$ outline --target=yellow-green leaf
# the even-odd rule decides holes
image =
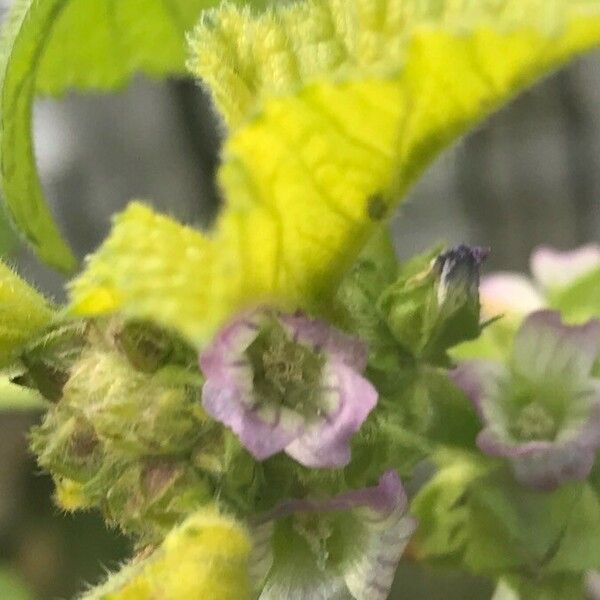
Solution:
[[[0,261],[0,367],[10,361],[17,350],[50,323],[55,314],[46,299],[13,272],[10,268]]]
[[[305,0],[257,16],[229,5],[204,17],[193,38],[190,67],[207,82],[229,130],[219,176],[226,203],[214,230],[206,235],[185,230],[137,205],[118,218],[113,235],[93,258],[73,289],[74,309],[85,314],[119,310],[175,327],[195,341],[200,341],[233,312],[264,300],[286,306],[313,309],[326,300],[377,225],[401,199],[411,183],[440,150],[538,78],[600,41],[600,0]]]
[[[220,515],[213,509],[205,509],[189,517],[182,525],[171,532],[160,547],[147,559],[133,563],[109,579],[106,584],[85,594],[82,600],[181,600],[186,599],[245,600],[251,597],[251,587],[248,569],[248,560],[251,544],[245,529],[231,518]]]
[[[193,25],[202,9],[217,4],[218,0],[13,0],[12,7],[4,25],[0,45],[0,187],[15,225],[27,238],[44,261],[62,270],[71,270],[75,265],[75,259],[58,230],[46,204],[36,169],[31,131],[33,102],[37,95],[59,95],[72,88],[83,90],[110,90],[125,84],[135,72],[142,72],[152,76],[183,75],[186,55],[185,34]]]

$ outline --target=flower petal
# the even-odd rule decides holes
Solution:
[[[553,290],[566,287],[593,270],[600,268],[600,244],[590,244],[571,251],[561,251],[545,246],[539,248],[531,255],[531,272],[540,286],[547,290]]]
[[[480,300],[482,308],[482,314],[486,320],[504,314],[525,315],[545,307],[546,303],[542,295],[535,287],[529,278],[516,273],[502,272],[482,278],[480,286]]]
[[[350,597],[356,600],[383,600],[388,597],[398,562],[416,526],[416,520],[406,514],[408,501],[399,478],[395,471],[388,471],[381,477],[377,486],[347,492],[328,499],[306,499],[290,500],[281,504],[273,510],[258,517],[258,529],[265,524],[303,513],[313,513],[319,515],[338,514],[347,518],[337,521],[335,526],[343,542],[340,558],[327,566],[325,570],[316,570],[306,582],[301,578],[292,578],[290,573],[282,569],[269,574],[261,600],[273,600],[281,598],[292,598],[300,600],[319,598],[325,600]],[[256,551],[264,554],[263,550],[257,546]]]
[[[547,383],[549,378],[563,381],[566,376],[573,382],[586,378],[590,373],[600,351],[600,320],[592,320],[585,324],[577,326],[569,326],[562,323],[560,313],[552,311],[540,311],[529,316],[515,336],[513,358],[515,372],[529,379]]]
[[[208,380],[204,385],[202,394],[204,410],[214,418],[227,426],[237,435],[242,443],[257,460],[263,460],[281,451],[296,438],[300,435],[304,428],[304,421],[289,411],[274,410],[273,416],[265,414],[264,409],[255,409],[247,404],[239,389],[230,387],[223,387],[219,381]]]
[[[344,363],[336,360],[327,364],[326,380],[335,382],[334,386],[339,396],[339,407],[336,412],[308,426],[304,433],[286,447],[286,453],[305,466],[317,468],[330,467],[342,467],[349,463],[351,455],[349,443],[352,435],[358,431],[369,414],[377,404],[378,394],[371,383]]]
[[[263,307],[252,312],[242,313],[221,330],[200,357],[200,365],[206,379],[203,391],[203,406],[209,414],[232,429],[251,453],[258,459],[262,460],[284,449],[305,466],[320,467],[343,466],[350,461],[349,439],[360,427],[377,402],[377,393],[371,384],[355,370],[357,364],[364,369],[367,355],[366,347],[361,341],[333,328],[323,321],[312,320],[302,315],[283,315]],[[312,404],[307,414],[286,405],[286,399],[290,389],[283,387],[281,400],[256,395],[253,365],[246,352],[269,320],[280,323],[286,331],[280,331],[283,337],[289,336],[289,343],[306,346],[317,354],[325,351],[325,356],[317,358],[326,361],[322,372],[316,375],[313,392],[319,403],[318,414],[311,418]]]
[[[495,397],[498,393],[501,385],[508,375],[507,369],[501,363],[485,360],[471,360],[460,363],[452,372],[451,376],[454,382],[467,396],[471,401],[479,416],[485,420],[485,415],[487,407],[486,399]]]
[[[596,453],[595,449],[584,448],[574,445],[554,446],[547,451],[532,452],[513,461],[513,467],[516,479],[520,482],[541,491],[552,491],[567,481],[578,481],[586,479],[592,469]]]
[[[363,371],[366,367],[368,354],[366,345],[355,337],[333,328],[323,321],[309,319],[305,316],[299,315],[285,315],[280,318],[281,322],[285,324],[293,331],[294,337],[298,342],[311,346],[316,350],[322,350],[341,359],[346,365],[359,371]]]
[[[504,439],[490,427],[483,430],[477,438],[477,444],[482,451],[491,456],[508,457],[511,461],[516,479],[521,483],[542,491],[551,491],[567,481],[586,479],[593,466],[600,441],[600,400],[597,400],[584,423],[577,429],[571,429],[562,433],[556,441],[536,441],[521,443],[514,443]]]
[[[358,509],[354,512],[358,519],[362,517],[366,532],[365,544],[360,553],[349,553],[349,558],[342,563],[342,572],[347,586],[353,597],[359,600],[384,600],[388,597],[398,563],[417,525],[417,521],[406,515],[407,500],[396,472],[387,472],[380,480],[379,485],[375,488],[366,488],[375,492],[365,508]]]
[[[236,371],[243,366],[243,353],[258,335],[260,328],[260,312],[243,314],[224,327],[202,353],[199,360],[200,368],[207,379],[218,379],[225,383],[232,383],[236,378]]]

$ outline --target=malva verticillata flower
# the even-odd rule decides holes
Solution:
[[[532,312],[548,307],[551,297],[600,269],[600,246],[596,244],[589,244],[570,251],[560,251],[550,247],[540,247],[532,253],[530,261],[531,278],[515,272],[499,272],[484,277],[481,282],[480,293],[483,313],[486,318],[492,318],[503,314],[523,317]]]
[[[512,355],[508,363],[478,360],[463,362],[453,373],[454,380],[472,401],[484,426],[477,439],[477,445],[485,454],[506,458],[511,462],[516,478],[525,485],[545,490],[554,489],[566,481],[585,479],[591,471],[600,442],[600,381],[590,376],[600,351],[600,320],[593,320],[583,325],[569,326],[562,323],[559,312],[541,311],[529,316],[516,334]]]
[[[264,310],[239,316],[222,330],[200,356],[200,365],[206,379],[202,394],[203,405],[208,414],[232,429],[255,458],[263,460],[282,450],[307,467],[342,467],[350,462],[350,440],[376,405],[377,392],[370,382],[361,375],[367,363],[367,347],[358,340],[336,330],[323,321],[312,320],[302,315],[286,315]]]
[[[388,596],[399,560],[417,524],[413,518],[407,515],[407,498],[397,474],[393,471],[384,473],[377,486],[346,492],[330,498],[307,498],[285,501],[268,513],[254,518],[253,572],[262,590],[259,600],[279,600],[284,598],[311,599],[354,598],[358,600],[385,600]]]

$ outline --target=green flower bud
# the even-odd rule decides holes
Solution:
[[[212,499],[215,483],[227,474],[228,461],[224,459],[223,433],[206,416],[199,402],[199,387],[189,384],[190,376],[199,377],[183,367],[170,364],[151,373],[133,368],[128,355],[115,346],[113,323],[96,329],[100,335],[90,336],[90,343],[71,366],[60,399],[47,413],[41,425],[32,431],[31,444],[41,466],[51,472],[57,484],[56,501],[65,510],[93,507],[100,508],[108,522],[137,537],[141,545],[159,543],[171,528]],[[221,458],[217,471],[208,469],[208,457]]]
[[[186,385],[176,386],[163,384],[158,374],[150,375],[134,371],[125,357],[116,352],[89,350],[81,359],[74,369],[65,388],[62,402],[69,405],[93,424],[99,438],[132,456],[180,454],[191,450],[200,439],[207,420],[198,400],[198,390]]]
[[[14,380],[15,383],[36,389],[47,399],[53,402],[58,401],[62,395],[64,386],[68,380],[71,369],[87,344],[88,326],[84,321],[75,321],[58,325],[48,330],[40,337],[23,348],[20,354],[20,360],[25,368],[25,373]]]
[[[172,334],[150,322],[138,321],[129,321],[115,335],[115,342],[117,346],[127,357],[130,363],[135,369],[147,373],[153,373],[168,364],[177,364],[185,367],[196,363],[196,354],[194,350],[182,342]]]
[[[161,458],[148,458],[133,462],[124,467],[111,481],[102,505],[105,517],[108,522],[120,527],[123,531],[137,534],[140,545],[154,544],[160,542],[172,528],[200,507],[212,501],[212,489],[207,480],[187,462]]]
[[[480,267],[488,253],[484,249],[459,246],[432,258],[431,254],[418,257],[405,266],[398,281],[390,286],[382,295],[379,301],[379,307],[398,343],[416,357],[443,364],[447,362],[446,351],[461,342],[477,337],[480,333],[479,278]]]

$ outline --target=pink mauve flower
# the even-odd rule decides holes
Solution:
[[[488,455],[506,458],[511,462],[516,479],[525,485],[542,490],[553,490],[566,481],[586,479],[592,469],[600,443],[600,381],[592,376],[592,370],[600,351],[600,321],[596,319],[582,325],[569,326],[562,323],[559,312],[541,311],[529,315],[515,336],[513,351],[508,364],[485,360],[475,360],[461,363],[453,374],[454,381],[472,401],[484,426],[477,439],[478,447]]]
[[[600,245],[589,244],[570,251],[560,251],[546,246],[538,247],[531,256],[530,267],[533,278],[514,272],[498,272],[482,278],[480,289],[480,297],[484,318],[492,318],[500,314],[511,314],[523,316],[548,306],[547,295],[567,287],[588,274],[600,268]]]
[[[393,471],[387,471],[376,486],[351,491],[329,498],[288,500],[269,512],[255,518],[251,525],[255,544],[251,558],[251,573],[260,591],[259,600],[278,600],[292,597],[296,600],[313,600],[317,598],[351,598],[355,600],[384,600],[388,597],[399,561],[417,525],[416,520],[407,514],[408,501],[398,475]],[[283,535],[289,543],[283,545],[275,541]]]
[[[333,328],[326,323],[300,315],[284,315],[266,310],[258,310],[237,317],[219,332],[213,342],[200,356],[200,366],[205,377],[202,398],[203,405],[208,414],[233,430],[250,453],[260,461],[282,451],[307,467],[344,467],[350,460],[349,440],[360,427],[377,403],[378,395],[371,383],[361,375],[367,360],[367,348],[360,341]]]

